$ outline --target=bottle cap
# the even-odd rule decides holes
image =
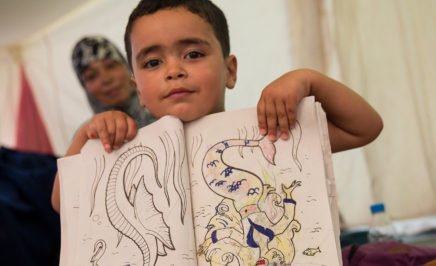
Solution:
[[[370,206],[371,212],[373,214],[383,212],[385,211],[385,207],[383,203],[375,203]]]

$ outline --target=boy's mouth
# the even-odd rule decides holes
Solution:
[[[192,93],[193,92],[189,90],[184,88],[174,88],[176,89],[172,89],[165,97],[166,98],[172,98],[174,99],[181,98]]]

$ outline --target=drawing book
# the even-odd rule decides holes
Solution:
[[[61,212],[61,265],[284,265],[341,265],[338,218],[335,189],[325,113],[312,96],[300,102],[296,125],[290,132],[290,140],[279,140],[273,143],[258,133],[256,108],[213,114],[185,124],[173,117],[167,116],[139,130],[136,138],[110,154],[105,152],[99,140],[89,140],[79,154],[59,159],[58,164],[60,180]]]

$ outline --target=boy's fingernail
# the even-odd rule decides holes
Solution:
[[[265,128],[260,128],[259,130],[261,135],[265,135],[267,133]]]
[[[111,146],[109,144],[105,144],[104,147],[104,148],[107,152],[111,152]]]
[[[282,138],[280,139],[287,140],[289,138],[289,134],[286,132],[282,132],[280,137]]]
[[[114,146],[114,150],[116,150],[120,148],[120,146]]]

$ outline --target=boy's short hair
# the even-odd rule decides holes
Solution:
[[[220,8],[219,8],[209,0],[141,0],[132,12],[131,12],[125,31],[124,39],[126,52],[129,65],[132,68],[132,62],[131,39],[130,37],[134,21],[143,16],[152,14],[160,10],[181,7],[183,7],[202,18],[212,26],[215,35],[221,46],[223,56],[226,57],[230,54],[230,44],[228,27],[226,17]]]

